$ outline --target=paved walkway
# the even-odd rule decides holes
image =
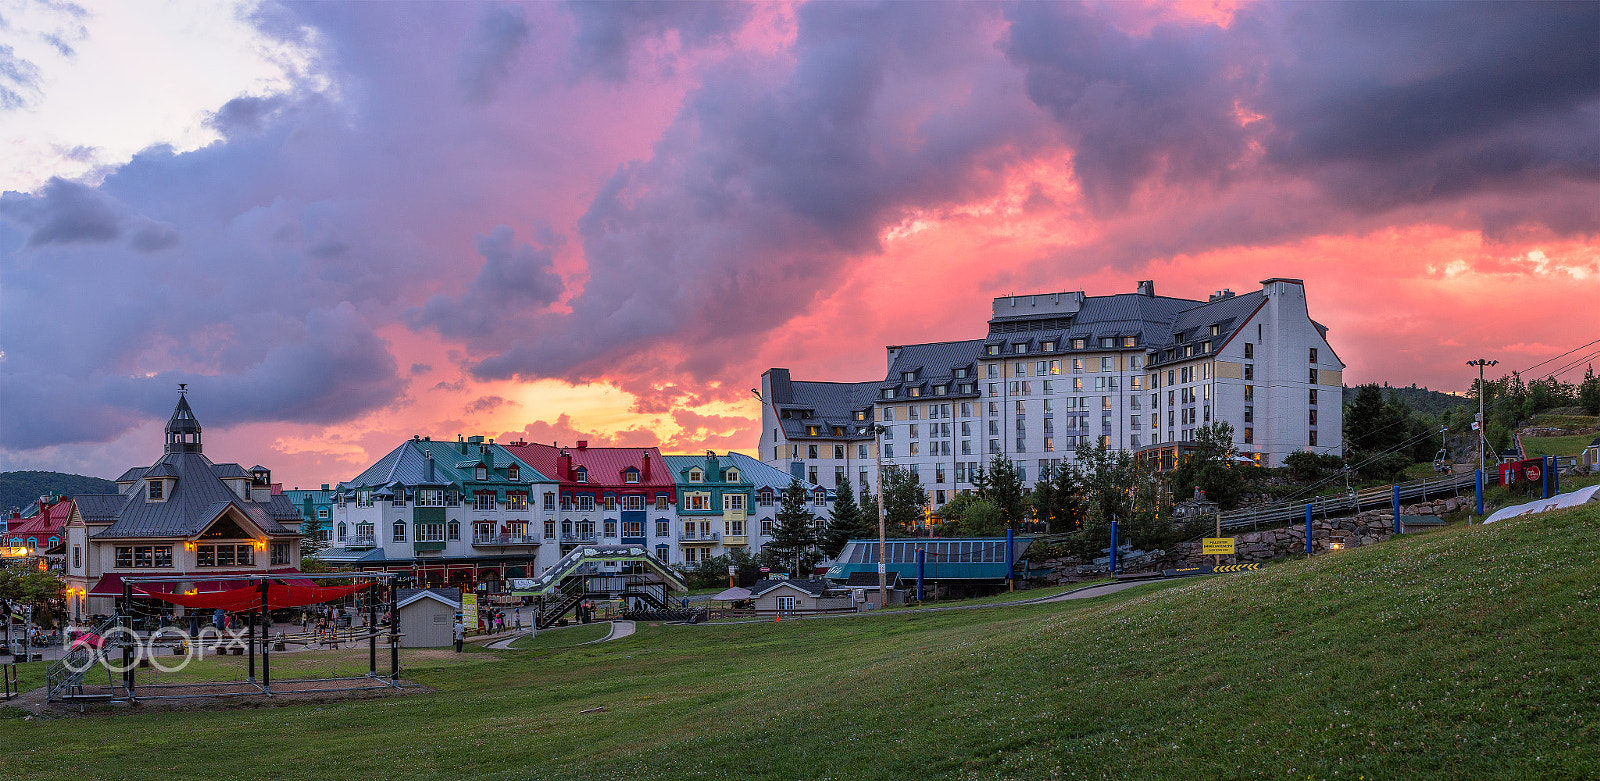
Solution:
[[[623,638],[629,636],[635,632],[635,625],[634,621],[620,620],[611,621],[611,626],[610,630],[606,636],[598,640],[591,641],[581,644],[590,644],[606,642]]]

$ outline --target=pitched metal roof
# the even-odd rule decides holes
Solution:
[[[535,466],[546,475],[558,476],[558,458],[563,449],[571,456],[573,470],[583,466],[589,476],[586,484],[629,489],[644,487],[671,488],[674,484],[674,477],[664,463],[664,458],[658,448],[573,446],[564,448],[536,443],[515,443],[505,446],[520,458]],[[630,468],[638,470],[641,476],[637,483],[624,483],[623,472]],[[643,476],[646,455],[651,461],[649,478]]]
[[[165,501],[146,501],[147,482],[142,481],[132,489],[117,513],[115,522],[94,536],[110,538],[173,537],[192,537],[201,533],[230,505],[237,507],[253,524],[269,535],[295,536],[298,532],[283,526],[275,516],[282,513],[268,508],[270,503],[259,503],[243,499],[223,482],[216,465],[199,453],[174,452],[166,454],[151,468],[169,470],[176,475],[176,480],[168,486]],[[272,499],[291,509],[286,497],[279,494]]]
[[[855,420],[855,411],[864,411],[867,423],[873,419],[873,405],[879,393],[880,381],[848,383],[795,381],[790,383],[793,392],[788,402],[774,402],[780,424],[786,436],[791,439],[812,436],[829,439],[868,440],[872,438],[871,434],[857,432],[864,422]],[[808,435],[806,426],[821,426],[819,435]],[[808,416],[793,415],[784,418],[785,411],[793,412],[806,411]],[[835,427],[842,428],[842,434],[836,435],[832,432]]]
[[[553,482],[544,472],[500,444],[456,442],[410,439],[386,454],[356,477],[339,484],[343,489],[373,489],[397,484],[406,486],[433,485],[439,486],[501,481],[516,484]],[[495,467],[488,480],[477,480],[471,469],[484,460],[482,453],[485,449],[489,450]],[[520,472],[518,480],[510,482],[503,471],[510,464],[518,464]],[[428,466],[429,454],[433,461],[433,476],[429,477]],[[460,451],[463,447],[468,451],[464,454]]]
[[[462,606],[460,590],[455,588],[411,588],[396,590],[397,608],[402,608],[414,602],[424,598],[431,599],[442,603],[449,607],[458,609]]]
[[[932,396],[934,385],[950,385],[946,396],[977,396],[976,367],[983,350],[984,340],[970,340],[907,345],[895,347],[898,351],[885,379],[879,386],[877,397],[885,387],[898,389],[896,401],[911,398],[905,389],[920,387],[920,397]],[[965,394],[957,393],[958,382],[972,382],[972,390]],[[954,369],[965,367],[972,369],[962,380],[954,378]],[[903,378],[908,372],[915,376],[909,382]]]
[[[812,596],[822,596],[831,585],[825,580],[812,580],[786,579],[784,580],[760,580],[750,587],[751,597],[757,597],[783,586],[788,586],[802,591]]]
[[[119,483],[136,481],[140,479],[148,468],[146,467],[131,467],[121,476],[114,481]]]
[[[74,497],[74,502],[79,514],[86,523],[109,523],[115,521],[123,506],[129,501],[129,497],[121,494],[82,494]]]
[[[755,490],[767,488],[780,492],[789,486],[793,478],[789,473],[741,453],[729,452],[725,458],[741,470],[741,476],[752,483]],[[816,490],[820,486],[801,479],[800,483],[809,492]]]

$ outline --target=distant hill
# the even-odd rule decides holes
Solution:
[[[36,502],[40,496],[51,494],[70,496],[93,493],[114,493],[118,490],[115,481],[94,477],[47,471],[16,471],[0,473],[0,512],[8,512],[15,507],[26,512],[28,506]]]
[[[1414,385],[1406,387],[1382,385],[1386,399],[1398,396],[1414,411],[1430,417],[1437,417],[1445,411],[1471,405],[1473,401],[1465,396],[1457,396]],[[1348,404],[1355,398],[1356,388],[1347,386],[1343,388],[1343,403]]]

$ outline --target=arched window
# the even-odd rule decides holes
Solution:
[[[570,536],[572,532],[572,523],[569,518],[568,520],[562,520],[562,534],[565,536]]]
[[[404,522],[400,521],[393,522],[392,542],[406,542],[406,527]]]
[[[56,537],[51,537],[48,541],[48,547],[53,548],[59,544],[60,540]]]
[[[447,540],[454,541],[460,540],[461,525],[458,520],[449,520],[447,530]]]
[[[30,548],[37,548],[37,538],[33,537],[28,537],[26,541],[26,546]]]
[[[347,527],[345,522],[342,521],[337,524],[337,537],[341,542],[346,538],[347,532]]]

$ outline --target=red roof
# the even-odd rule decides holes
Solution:
[[[72,500],[64,500],[45,507],[33,517],[10,521],[6,537],[33,535],[43,538],[52,535],[60,536],[70,514],[73,504]]]
[[[658,448],[576,446],[563,448],[535,443],[518,442],[503,445],[507,450],[545,475],[562,483],[564,489],[581,485],[587,488],[637,490],[642,489],[663,489],[670,493],[675,487],[675,482]],[[573,469],[585,467],[589,481],[581,484],[575,483],[569,475],[562,474],[559,465],[559,456],[563,450],[571,456]],[[623,472],[630,467],[638,469],[641,475],[638,483],[624,483]],[[649,477],[645,477],[645,460],[647,453],[649,460]]]

